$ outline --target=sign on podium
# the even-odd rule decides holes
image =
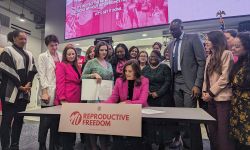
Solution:
[[[142,121],[141,110],[142,106],[138,104],[117,104],[87,103],[65,103],[62,105],[59,129],[60,132],[86,133],[93,134],[118,135],[123,136],[130,136],[141,137],[141,127]]]

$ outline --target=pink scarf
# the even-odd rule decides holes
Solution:
[[[118,74],[122,74],[123,70],[123,68],[125,64],[127,61],[125,60],[121,60],[123,61],[119,61],[116,67],[116,71]]]

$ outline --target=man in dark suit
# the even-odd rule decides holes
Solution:
[[[197,108],[197,100],[200,96],[202,87],[204,73],[205,63],[205,57],[204,48],[202,42],[197,34],[187,34],[182,31],[183,29],[182,22],[180,19],[176,19],[171,22],[170,27],[170,31],[174,39],[168,46],[169,51],[170,55],[170,62],[172,74],[174,79],[173,87],[175,104],[176,107],[184,107]],[[191,125],[192,126],[184,124],[184,128],[188,127],[190,132],[188,132],[185,129],[182,136],[190,136],[191,144],[187,146],[195,150],[202,149],[202,144],[201,133],[200,129],[199,124]]]

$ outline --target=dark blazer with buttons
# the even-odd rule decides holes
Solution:
[[[195,86],[202,88],[203,79],[205,66],[205,60],[206,60],[205,56],[204,47],[198,35],[196,34],[186,34],[184,33],[182,40],[182,42],[180,52],[180,57],[181,63],[180,61],[181,70],[184,80],[185,83],[190,90]],[[170,55],[170,60],[171,70],[173,70],[173,54],[175,39],[168,44],[168,48]]]

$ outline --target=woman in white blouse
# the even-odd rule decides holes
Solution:
[[[61,56],[57,52],[59,41],[58,43],[58,38],[54,35],[47,35],[45,39],[45,43],[48,49],[47,51],[39,55],[38,61],[38,65],[37,69],[39,74],[40,82],[40,86],[41,92],[40,90],[41,107],[44,108],[54,106],[55,93],[56,87],[56,79],[55,72],[56,64],[60,62],[61,60]],[[46,139],[49,128],[50,130],[50,139],[49,150],[53,150],[55,147],[59,146],[59,139],[57,136],[59,118],[47,117],[44,116],[40,118],[40,122],[38,140],[40,145],[39,146],[39,150],[45,150],[46,148]]]

